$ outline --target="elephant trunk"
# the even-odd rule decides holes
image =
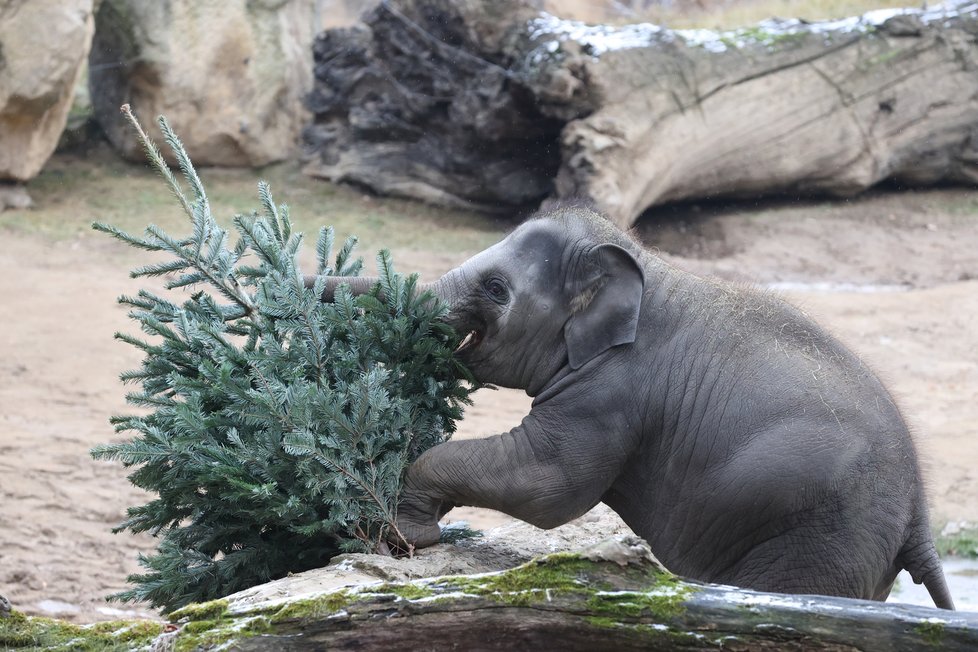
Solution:
[[[420,289],[430,291],[449,308],[450,313],[454,312],[460,303],[461,298],[464,296],[464,275],[461,268],[455,268],[447,273],[437,280],[433,282],[421,284]]]
[[[436,281],[419,284],[419,292],[430,291],[440,300],[452,309],[459,303],[459,299],[463,296],[463,275],[461,269],[455,268]],[[351,293],[355,296],[369,292],[380,280],[376,277],[363,276],[355,277],[328,276],[325,280],[325,286],[321,296],[322,302],[333,302],[336,288],[344,283],[350,287]],[[313,288],[318,277],[313,275],[305,275],[304,284],[306,288]]]

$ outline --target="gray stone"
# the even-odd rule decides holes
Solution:
[[[7,209],[27,209],[33,207],[33,201],[24,186],[16,184],[9,184],[0,182],[0,212]]]
[[[140,146],[118,108],[128,102],[153,139],[161,140],[154,120],[162,113],[179,135],[191,157],[197,165],[260,166],[294,155],[299,134],[308,117],[302,102],[312,83],[311,45],[314,34],[314,0],[238,0],[218,3],[178,0],[146,2],[139,0],[104,0],[96,16],[97,29],[90,58],[90,87],[95,117],[114,147],[125,157],[135,161],[145,160]]]
[[[73,90],[81,74],[91,44],[94,27],[94,0],[7,0],[0,3],[0,179],[26,181],[36,176],[55,149],[67,120],[73,97]]]

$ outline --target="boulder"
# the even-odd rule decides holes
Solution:
[[[93,38],[95,0],[4,0],[0,5],[0,180],[26,181],[36,176],[55,149],[66,123],[73,98],[73,90],[82,72]]]
[[[214,3],[191,0],[104,0],[96,16],[96,33],[90,57],[90,87],[95,117],[114,147],[126,158],[143,162],[142,148],[118,111],[126,102],[147,125],[158,115],[165,115],[197,165],[260,166],[294,155],[300,132],[308,118],[302,100],[311,87],[311,44],[314,36],[315,0],[236,0]],[[161,139],[153,123],[150,137]]]
[[[24,186],[20,184],[0,182],[0,211],[8,209],[26,209],[33,207],[33,201]]]

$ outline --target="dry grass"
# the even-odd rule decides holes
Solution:
[[[820,20],[861,14],[874,9],[901,7],[921,4],[909,0],[768,0],[546,0],[545,5],[548,11],[562,17],[590,22],[613,23],[646,21],[677,28],[699,27],[712,28],[731,28],[751,25],[771,17],[802,18],[809,20]]]

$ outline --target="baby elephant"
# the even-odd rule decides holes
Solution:
[[[493,508],[545,529],[565,524],[602,501],[616,511],[670,570],[685,577],[766,591],[821,594],[885,600],[901,568],[925,585],[938,607],[954,608],[929,529],[926,502],[914,445],[894,400],[869,368],[804,314],[769,293],[697,277],[662,262],[596,213],[584,208],[561,208],[526,222],[505,239],[427,286],[451,307],[450,322],[466,336],[457,353],[481,382],[524,390],[534,398],[530,414],[511,431],[485,439],[450,441],[428,450],[410,467],[398,515],[398,528],[411,543],[425,547],[439,540],[438,519],[454,505]],[[372,279],[335,279],[324,292],[327,301],[338,282],[349,282],[354,292],[369,289]]]

